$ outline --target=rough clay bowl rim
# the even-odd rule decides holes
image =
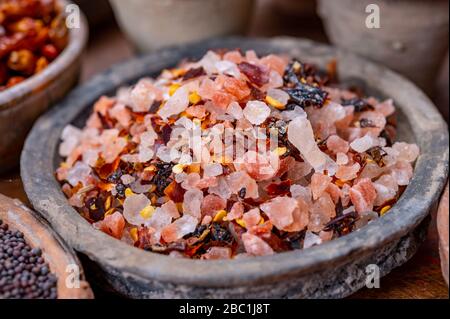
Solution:
[[[82,53],[87,42],[88,34],[87,22],[83,14],[80,11],[80,28],[75,28],[69,29],[69,42],[67,46],[57,58],[51,63],[43,71],[28,78],[22,82],[10,88],[0,92],[0,111],[9,109],[29,98],[37,91],[51,83],[58,80],[58,76],[68,68]],[[73,3],[66,0],[58,0],[63,10],[67,5]]]
[[[39,119],[28,138],[21,159],[21,172],[26,192],[37,211],[41,212],[55,229],[76,250],[86,255],[108,271],[115,269],[125,276],[200,287],[233,287],[269,283],[293,276],[300,276],[343,265],[350,260],[366,256],[390,242],[401,238],[417,227],[437,201],[442,190],[448,173],[448,128],[434,105],[417,87],[392,71],[345,52],[307,40],[300,40],[289,38],[259,39],[233,37],[205,41],[197,44],[161,50],[149,55],[136,58],[113,67],[72,92],[63,102]],[[317,55],[352,61],[352,65],[358,66],[356,74],[351,74],[353,68],[345,69],[349,76],[366,76],[368,85],[379,89],[393,97],[400,106],[411,124],[413,133],[422,151],[417,163],[413,179],[400,200],[387,215],[362,229],[346,236],[306,250],[298,250],[269,256],[227,261],[207,261],[173,258],[155,253],[150,253],[130,246],[94,229],[70,206],[54,176],[60,132],[65,125],[75,120],[81,113],[86,111],[101,94],[111,92],[119,86],[131,82],[144,75],[163,69],[185,57],[204,53],[207,48],[238,48],[246,49],[254,48],[263,53],[282,52],[301,57],[302,52],[308,56],[307,60]],[[413,98],[416,103],[407,103]],[[394,89],[392,83],[398,84]]]

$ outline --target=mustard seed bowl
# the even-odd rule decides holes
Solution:
[[[60,55],[41,72],[32,76],[19,84],[0,92],[0,173],[17,166],[24,141],[35,120],[51,106],[63,98],[76,84],[80,75],[82,54],[87,42],[87,22],[81,13],[80,28],[74,28],[69,30],[69,42],[67,46]],[[59,0],[60,4],[64,7],[70,2],[63,0]]]
[[[82,255],[93,277],[99,284],[124,296],[135,298],[338,298],[347,296],[365,286],[367,265],[377,264],[382,276],[404,263],[415,253],[426,233],[429,213],[435,206],[448,176],[448,127],[431,101],[413,84],[393,72],[345,52],[310,41],[286,38],[262,39],[226,38],[212,40],[188,46],[170,48],[137,58],[116,66],[75,90],[61,103],[39,119],[28,138],[21,159],[21,172],[26,192],[34,207],[70,245]],[[81,127],[90,112],[92,104],[103,94],[112,94],[120,86],[132,83],[144,76],[155,75],[163,69],[175,66],[182,58],[200,58],[208,49],[227,48],[254,49],[258,54],[283,53],[323,67],[334,58],[338,63],[338,72],[341,81],[353,83],[365,89],[367,93],[377,97],[392,97],[398,107],[398,138],[403,141],[417,143],[421,149],[412,181],[400,199],[388,214],[353,233],[315,247],[267,256],[225,261],[211,261],[178,259],[137,249],[96,230],[71,207],[54,175],[55,170],[61,160],[58,154],[59,138],[64,127],[69,123]]]

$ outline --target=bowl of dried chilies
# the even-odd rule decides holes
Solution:
[[[69,30],[66,24],[66,18],[65,7],[69,2],[57,0],[5,0],[0,3],[0,159],[0,172],[17,165],[21,149],[26,136],[36,118],[55,102],[62,98],[77,82],[80,70],[80,59],[87,40],[87,33],[85,21],[82,15],[77,20],[80,24]]]
[[[365,286],[368,265],[377,265],[381,275],[402,264],[414,254],[423,237],[429,212],[444,184],[448,168],[448,136],[446,125],[433,105],[415,86],[389,70],[335,49],[303,40],[226,38],[157,52],[114,67],[73,92],[67,100],[38,120],[28,140],[22,156],[22,175],[26,191],[33,205],[74,248],[88,257],[101,281],[122,294],[133,297],[343,297]]]

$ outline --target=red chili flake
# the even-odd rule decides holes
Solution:
[[[172,130],[171,126],[170,125],[166,125],[162,127],[162,132],[161,130],[162,136],[162,137],[164,144],[166,144],[170,141]]]
[[[43,47],[42,47],[41,51],[42,55],[48,59],[49,60],[54,60],[59,54],[58,50],[57,49],[54,45],[50,44],[48,44]]]
[[[166,188],[163,193],[176,203],[180,203],[183,202],[184,198],[184,193],[185,195],[186,190],[181,187],[181,185],[174,181],[172,181]]]
[[[273,183],[267,186],[266,190],[269,196],[280,196],[287,195],[290,193],[290,189],[291,185],[292,185],[291,180],[286,180],[279,183]]]
[[[240,71],[248,77],[250,81],[260,87],[269,82],[269,76],[267,72],[266,72],[260,67],[256,65],[248,63],[249,62],[243,62],[238,65]]]
[[[198,68],[194,68],[190,69],[185,73],[183,77],[183,81],[185,81],[202,76],[207,74],[206,73],[202,66]]]

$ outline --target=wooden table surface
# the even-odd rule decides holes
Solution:
[[[438,238],[434,215],[426,241],[415,256],[408,262],[381,279],[380,289],[364,289],[355,294],[350,298],[359,298],[363,299],[372,298],[449,298],[449,291],[441,273],[438,246]],[[310,38],[314,40],[323,42],[327,41],[320,22],[317,18],[307,19],[301,19],[284,16],[276,12],[266,0],[259,0],[259,6],[248,35],[257,36],[267,36],[286,35]],[[133,48],[113,23],[112,25],[98,30],[91,31],[91,38],[88,50],[84,62],[82,77],[82,81],[86,81],[95,74],[107,68],[113,64],[133,56]],[[28,204],[17,169],[0,177],[0,193],[11,197],[18,198]],[[443,69],[443,74],[439,78],[437,85],[438,91],[434,101],[441,106],[443,111],[448,109],[448,59]],[[445,116],[448,120],[448,111]]]

